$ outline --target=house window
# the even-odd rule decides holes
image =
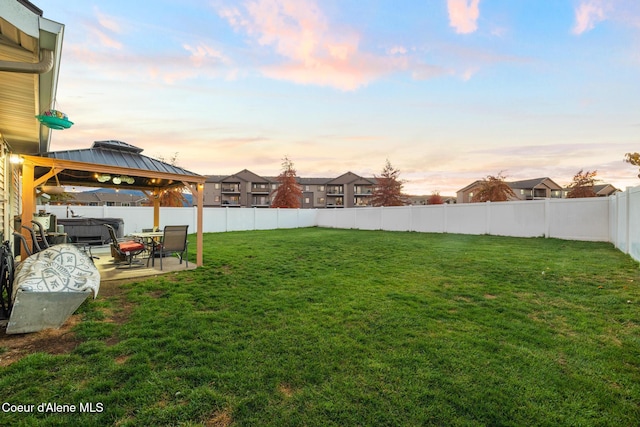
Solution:
[[[214,198],[214,202],[220,202],[220,196],[217,196],[217,194]]]
[[[216,189],[220,189],[220,185],[219,183],[215,183],[215,184],[214,188]]]
[[[305,191],[310,191],[310,186],[306,185],[305,187]]]
[[[319,185],[321,186],[318,186],[319,191],[325,191],[325,187],[323,185]]]
[[[309,204],[310,202],[310,198],[306,197],[305,200],[305,204]]]
[[[317,200],[318,204],[324,204],[325,202],[325,198],[323,197],[318,197]]]

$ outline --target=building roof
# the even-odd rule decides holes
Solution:
[[[55,181],[56,185],[87,187],[106,187],[145,190],[180,187],[188,183],[204,183],[204,177],[182,168],[141,154],[142,149],[120,141],[96,141],[91,148],[85,149],[48,152],[32,156],[23,156],[35,165],[33,178],[41,182],[47,178],[50,186]]]
[[[43,152],[48,150],[51,136],[51,129],[40,124],[35,115],[41,114],[46,110],[52,108],[56,95],[64,29],[64,25],[44,18],[40,9],[27,0],[0,0],[0,133],[13,152],[20,154]]]
[[[182,175],[198,176],[199,175],[185,169],[141,154],[143,149],[134,146],[121,141],[111,140],[106,141],[95,141],[92,147],[88,149],[68,150],[64,151],[48,152],[40,154],[41,157],[81,162],[145,170],[155,172],[168,173]]]
[[[547,177],[538,178],[518,181],[508,182],[507,183],[511,188],[518,189],[532,189],[544,184],[548,187],[550,186],[545,184],[550,184],[560,189],[561,187],[551,179]]]

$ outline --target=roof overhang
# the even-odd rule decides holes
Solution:
[[[48,151],[52,131],[39,123],[35,116],[50,108],[54,102],[57,86],[64,29],[64,25],[41,17],[41,11],[26,1],[0,0],[0,62],[30,65],[37,64],[43,60],[43,50],[51,52],[53,64],[46,72],[26,72],[0,71],[0,136],[10,147],[11,151],[18,153],[38,153]]]
[[[189,175],[155,171],[124,167],[74,161],[36,156],[21,156],[25,163],[34,165],[34,177],[36,186],[48,184],[66,186],[133,189],[145,191],[153,191],[159,189],[177,188],[194,184],[204,184],[206,177],[198,175]],[[114,184],[113,179],[101,183],[97,176],[107,174],[113,177],[120,176],[126,176],[134,179],[134,184]]]

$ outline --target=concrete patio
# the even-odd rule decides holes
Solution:
[[[144,255],[134,258],[134,261],[142,262],[142,266],[134,266],[130,268],[124,264],[116,264],[112,258],[109,245],[91,247],[91,252],[94,257],[99,257],[94,262],[101,276],[101,283],[124,280],[146,278],[179,271],[193,270],[198,267],[190,261],[188,269],[185,262],[180,265],[178,256],[167,256],[163,258],[163,269],[160,271],[160,262],[159,258],[155,258],[155,266],[152,266],[152,261],[151,259],[147,268],[147,259],[148,255]]]

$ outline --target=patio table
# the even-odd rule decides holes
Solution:
[[[138,238],[142,239],[147,246],[150,250],[150,257],[152,260],[152,266],[156,265],[155,264],[155,254],[157,245],[160,238],[164,236],[164,232],[160,231],[153,232],[137,232],[131,233],[132,236]],[[148,259],[147,264],[148,266]]]

